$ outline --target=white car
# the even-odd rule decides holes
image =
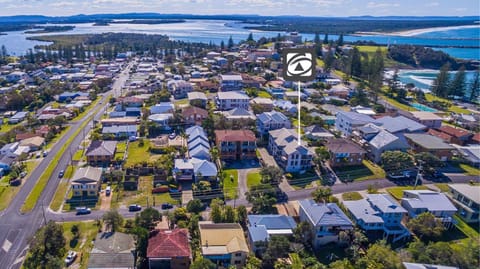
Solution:
[[[71,250],[69,251],[68,252],[66,259],[65,257],[65,262],[67,266],[71,264],[75,259],[77,256],[77,252]]]

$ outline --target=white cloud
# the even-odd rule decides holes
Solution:
[[[367,8],[371,9],[382,8],[394,7],[398,7],[401,5],[397,3],[386,3],[374,2],[372,1],[367,3]]]
[[[56,7],[66,7],[73,6],[77,5],[77,3],[66,1],[62,1],[58,2],[54,2],[49,4],[49,6]]]

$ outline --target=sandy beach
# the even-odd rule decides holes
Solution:
[[[401,36],[405,37],[414,36],[430,32],[444,31],[451,30],[459,29],[474,28],[480,28],[480,24],[475,25],[454,26],[446,27],[437,27],[427,28],[417,29],[402,31],[386,33],[384,32],[358,32],[355,34],[360,35],[373,35],[394,36]]]

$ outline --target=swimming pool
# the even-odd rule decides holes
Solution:
[[[421,111],[430,112],[437,112],[439,111],[435,109],[418,103],[410,103],[410,107],[411,106]]]

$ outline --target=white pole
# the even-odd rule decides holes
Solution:
[[[301,116],[300,118],[301,112],[301,90],[300,81],[298,81],[298,145],[301,145]]]

